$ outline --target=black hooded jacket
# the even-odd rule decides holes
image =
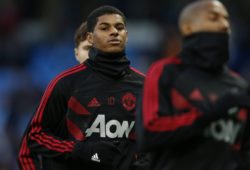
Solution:
[[[160,60],[153,64],[147,73],[144,87],[141,110],[137,119],[137,125],[138,143],[140,148],[145,151],[150,151],[152,154],[151,170],[158,170],[248,170],[247,163],[248,156],[246,156],[249,151],[249,112],[246,108],[250,106],[250,101],[244,100],[249,98],[248,86],[247,82],[227,68],[224,63],[220,67],[216,67],[205,65],[201,59],[197,57],[195,58],[193,53],[189,51],[183,51],[180,57],[172,57]],[[230,94],[236,94],[236,96]]]

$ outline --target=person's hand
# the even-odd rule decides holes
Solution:
[[[231,91],[226,93],[219,98],[213,103],[198,102],[192,102],[192,103],[202,114],[200,118],[195,123],[199,126],[204,126],[204,127],[212,121],[220,118],[229,116],[240,108],[243,108],[250,109],[250,97],[248,93],[243,91],[244,92],[235,91]]]
[[[247,92],[231,91],[226,93],[220,97],[214,102],[205,102],[195,101],[191,101],[192,105],[196,107],[199,111],[206,115],[219,114],[227,114],[230,109],[235,107],[239,107],[243,108],[250,109],[250,96]]]
[[[120,152],[116,145],[112,144],[113,143],[103,141],[95,142],[81,141],[83,142],[77,142],[70,156],[72,159],[88,161],[112,165],[113,163],[114,158],[120,156],[121,153]]]
[[[223,113],[227,114],[230,109],[236,107],[250,108],[250,97],[248,93],[247,92],[231,91],[221,97],[214,103],[211,104],[211,109],[209,110],[210,109],[206,110],[209,111],[213,113],[223,114]]]

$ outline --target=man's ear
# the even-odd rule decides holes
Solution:
[[[182,24],[181,27],[181,31],[184,36],[190,35],[192,33],[192,29],[190,24],[187,22],[186,22]]]
[[[74,48],[75,59],[79,62],[80,62],[78,54],[78,52],[77,48]]]
[[[86,38],[89,43],[93,45],[93,33],[91,32],[87,32],[87,38]]]
[[[78,56],[78,52],[77,48],[74,48],[74,52],[75,56]]]
[[[128,31],[126,29],[126,41],[125,41],[127,44],[128,40]]]

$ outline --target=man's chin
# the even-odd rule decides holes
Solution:
[[[105,52],[115,53],[117,52],[121,52],[125,49],[124,48],[118,47],[112,47],[107,49],[106,48]]]

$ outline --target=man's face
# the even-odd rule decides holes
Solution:
[[[91,46],[91,44],[86,40],[82,41],[81,41],[78,47],[74,49],[75,51],[75,56],[77,60],[79,63],[83,63],[85,60],[89,58],[88,55],[89,50]]]
[[[216,1],[211,1],[210,3],[206,5],[202,11],[201,9],[200,15],[196,17],[196,18],[190,25],[190,26],[192,33],[199,32],[205,32],[203,31],[210,32],[222,32],[229,33],[230,31],[230,26],[228,14],[227,10],[225,8],[220,2]]]
[[[88,34],[88,38],[89,42],[93,44],[94,47],[104,52],[120,52],[124,50],[127,39],[127,31],[123,19],[120,15],[116,14],[106,14],[99,17],[96,25],[93,31],[93,32]]]

